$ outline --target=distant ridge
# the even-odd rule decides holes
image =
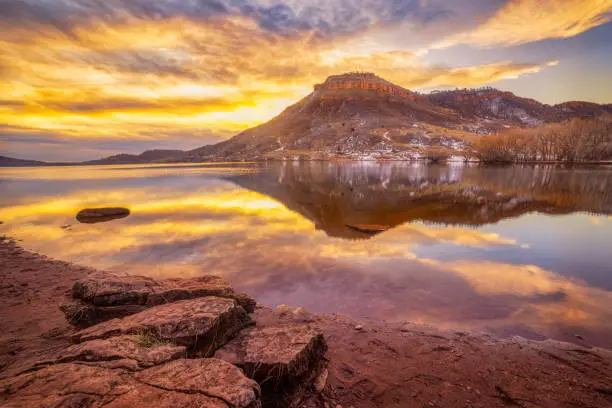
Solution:
[[[0,156],[0,166],[18,167],[19,166],[38,166],[48,164],[44,162],[32,160],[28,160],[13,158],[5,156]]]
[[[119,154],[110,156],[100,159],[82,162],[82,164],[91,165],[114,164],[128,164],[149,163],[163,161],[182,157],[185,153],[185,151],[179,150],[148,150],[138,155],[126,154]]]
[[[157,163],[179,158],[185,154],[185,151],[179,150],[149,150],[137,155],[129,154],[119,154],[106,157],[101,159],[79,162],[48,162],[33,160],[18,159],[5,156],[0,156],[0,166],[9,167],[32,166],[59,166],[82,165],[102,165],[125,164],[136,164]]]

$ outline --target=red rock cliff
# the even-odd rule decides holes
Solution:
[[[340,75],[335,75],[328,77],[324,83],[315,85],[314,91],[326,90],[347,89],[359,89],[370,90],[392,96],[415,100],[419,98],[418,94],[388,82],[372,73],[348,73]]]

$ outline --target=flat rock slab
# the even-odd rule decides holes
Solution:
[[[76,282],[73,287],[72,294],[73,299],[63,304],[61,308],[69,322],[76,325],[85,326],[95,324],[108,319],[126,316],[154,306],[184,300],[211,296],[224,297],[234,299],[249,313],[254,312],[256,302],[249,295],[236,293],[226,281],[219,277],[213,275],[190,278],[165,279],[158,281],[148,277],[140,276],[122,276],[103,273],[94,275]]]
[[[105,339],[97,339],[70,346],[57,357],[57,363],[80,362],[107,367],[122,368],[135,371],[161,364],[180,358],[185,357],[187,352],[186,347],[163,343],[144,335],[122,336]]]
[[[72,297],[98,306],[109,306],[131,304],[137,304],[144,305],[147,300],[148,294],[152,292],[154,286],[159,286],[158,282],[151,278],[142,276],[124,276],[101,273],[77,281],[73,286],[72,291]]]
[[[124,318],[110,320],[80,331],[73,335],[73,341],[77,343],[123,335],[145,334],[152,335],[161,340],[171,342],[177,345],[185,346],[203,356],[207,356],[233,336],[238,331],[251,323],[251,319],[244,309],[237,304],[233,299],[216,297],[206,297],[175,302],[154,307]]]
[[[142,371],[136,375],[122,370],[75,364],[71,363],[55,365],[21,375],[2,384],[3,391],[0,395],[0,406],[9,408],[93,407],[134,408],[154,406],[158,408],[176,408],[180,407],[207,408],[260,408],[259,387],[253,380],[246,378],[238,368],[217,359],[189,360],[184,359],[153,368],[161,369],[147,372],[152,369]],[[164,379],[156,378],[163,373]]]
[[[212,275],[191,278],[186,278],[166,279],[159,281],[159,285],[153,287],[153,291],[148,295],[146,306],[153,306],[183,300],[209,296],[226,297],[236,299],[240,305],[249,312],[253,311],[256,302],[244,294],[237,294],[225,280],[220,277]]]
[[[167,389],[192,394],[202,394],[221,399],[232,407],[251,407],[254,401],[259,400],[260,392],[258,384],[254,381],[245,377],[239,368],[223,360],[210,358],[208,359],[182,359],[160,366],[154,367],[138,373],[136,377],[140,382],[163,389]]]
[[[322,334],[307,324],[291,323],[285,323],[277,326],[267,327],[253,327],[243,330],[231,341],[215,353],[215,357],[225,360],[242,368],[247,376],[254,379],[260,383],[271,378],[279,380],[302,377],[316,370],[327,348],[326,343]]]

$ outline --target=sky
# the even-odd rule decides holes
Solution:
[[[612,0],[155,0],[0,0],[0,155],[50,161],[77,161],[97,158],[121,152],[136,153],[155,148],[187,149],[221,141],[247,128],[265,122],[312,91],[312,86],[330,75],[351,71],[369,71],[406,88],[424,92],[443,88],[492,86],[551,104],[572,100],[612,103]]]

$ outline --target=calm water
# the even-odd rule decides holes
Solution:
[[[237,288],[272,306],[283,303],[322,312],[335,312],[381,320],[423,322],[452,328],[485,330],[501,336],[520,335],[536,339],[549,337],[576,342],[583,336],[585,343],[612,347],[612,216],[612,167],[570,169],[543,167],[478,168],[460,165],[440,167],[398,162],[381,164],[363,162],[346,164],[318,163],[305,164],[289,163],[266,166],[232,165],[73,167],[0,169],[0,233],[22,239],[24,246],[52,257],[116,271],[161,276],[222,275]],[[95,206],[127,206],[133,211],[129,217],[97,224],[79,224],[74,218],[79,209]]]

